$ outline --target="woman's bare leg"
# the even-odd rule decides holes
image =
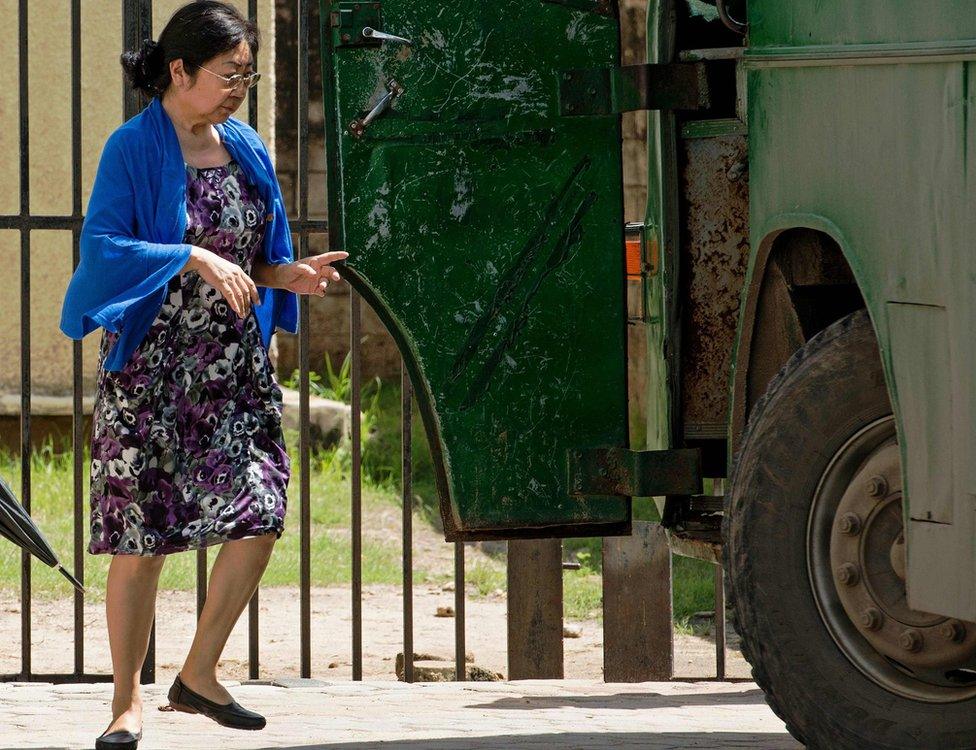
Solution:
[[[277,537],[274,532],[256,537],[227,541],[222,544],[211,571],[205,605],[200,615],[192,644],[180,672],[180,678],[188,688],[219,704],[229,704],[234,698],[218,681],[216,675],[217,664],[229,636],[241,614],[253,595],[267,565]]]
[[[115,554],[110,564],[106,589],[106,613],[113,667],[114,694],[112,705],[113,720],[105,731],[128,730],[136,734],[142,727],[142,701],[139,678],[148,649],[149,638],[154,617],[157,587],[165,556],[143,556],[128,554]]]

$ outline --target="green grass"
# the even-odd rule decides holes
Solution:
[[[337,459],[338,449],[313,453],[310,472],[311,524],[311,584],[320,586],[347,583],[351,580],[351,545],[347,537],[351,522],[349,476]],[[49,443],[33,454],[31,468],[32,515],[64,564],[71,570],[73,542],[73,486],[71,453],[66,451],[60,454]],[[294,468],[289,488],[285,531],[262,579],[262,586],[298,585],[300,550],[298,473]],[[399,546],[373,544],[363,540],[362,574],[364,583],[397,583],[402,581]],[[189,590],[196,586],[196,553],[181,553],[168,557],[160,579],[160,588]],[[32,565],[32,589],[36,596],[64,596],[67,583],[57,572],[35,561]],[[20,588],[20,549],[4,541],[0,545],[0,589],[15,590]],[[103,596],[110,555],[90,555],[85,551],[85,585],[89,595],[98,600]],[[400,497],[394,489],[363,482],[363,509],[398,502]],[[20,459],[7,452],[0,452],[0,472],[19,498],[21,485]],[[86,469],[84,476],[83,546],[88,544],[88,505],[89,480]],[[298,463],[297,430],[285,438],[295,468]],[[427,571],[415,571],[414,578],[419,584],[428,580]],[[208,565],[212,564],[220,547],[208,548]],[[86,445],[84,467],[89,465],[90,455]]]
[[[313,451],[310,462],[311,534],[310,542],[312,586],[347,584],[351,580],[350,511],[350,448],[349,444]],[[373,380],[363,388],[363,510],[400,505],[401,452],[399,387]],[[71,569],[73,542],[73,488],[71,452],[47,442],[33,453],[31,465],[32,514],[67,568]],[[599,538],[572,538],[564,540],[564,558],[579,560],[581,568],[564,573],[564,607],[567,618],[601,617],[601,543]],[[297,430],[286,430],[286,442],[293,467],[285,529],[262,579],[262,586],[297,586],[299,582],[299,458]],[[713,609],[713,565],[677,556],[673,558],[674,619],[679,632],[691,632],[686,621],[694,611]],[[422,426],[415,407],[412,428],[413,484],[416,522],[441,530],[432,461]],[[397,584],[402,580],[400,549],[395,534],[393,541],[377,545],[364,539],[362,566],[364,584]],[[505,560],[480,556],[467,564],[466,581],[481,596],[506,588]],[[196,586],[196,554],[183,552],[169,557],[160,578],[160,588],[189,590]],[[35,596],[64,596],[69,584],[56,571],[36,562],[32,566],[32,586]],[[20,549],[0,540],[0,589],[20,590]],[[93,556],[84,551],[86,584],[90,598],[102,599],[110,555]],[[327,369],[328,383],[313,378],[313,391],[326,397],[349,399],[347,363],[337,370]],[[21,482],[19,456],[0,450],[0,473],[20,497]],[[82,546],[88,543],[89,448],[84,445],[83,480]],[[414,570],[415,583],[440,582],[450,579],[451,571]],[[656,508],[649,500],[635,501],[635,519],[657,520]],[[208,549],[208,562],[211,566],[220,546]]]

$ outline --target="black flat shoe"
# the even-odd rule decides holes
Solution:
[[[218,704],[191,690],[185,685],[177,674],[173,684],[169,690],[168,697],[171,707],[175,710],[190,713],[197,713],[207,716],[223,726],[240,729],[253,730],[264,729],[267,720],[262,715],[244,708],[234,700],[227,704]]]
[[[118,730],[108,733],[104,733],[96,738],[95,746],[96,750],[136,750],[139,741],[142,737],[142,728],[135,735],[127,730]]]

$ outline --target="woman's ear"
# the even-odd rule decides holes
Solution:
[[[186,72],[181,58],[170,61],[170,75],[173,83],[177,85],[180,89],[184,89],[188,88],[190,83],[188,74]]]

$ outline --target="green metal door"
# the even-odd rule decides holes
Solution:
[[[321,31],[327,147],[331,246],[350,252],[342,273],[382,318],[399,345],[412,380],[435,462],[447,540],[627,533],[630,527],[630,498],[572,496],[568,490],[567,449],[628,444],[620,114],[560,116],[559,80],[568,69],[612,67],[619,64],[619,25],[616,3],[608,0],[476,1],[385,0],[381,3],[321,2]],[[366,28],[410,41],[380,40]],[[589,99],[606,93],[595,88],[582,93]]]

